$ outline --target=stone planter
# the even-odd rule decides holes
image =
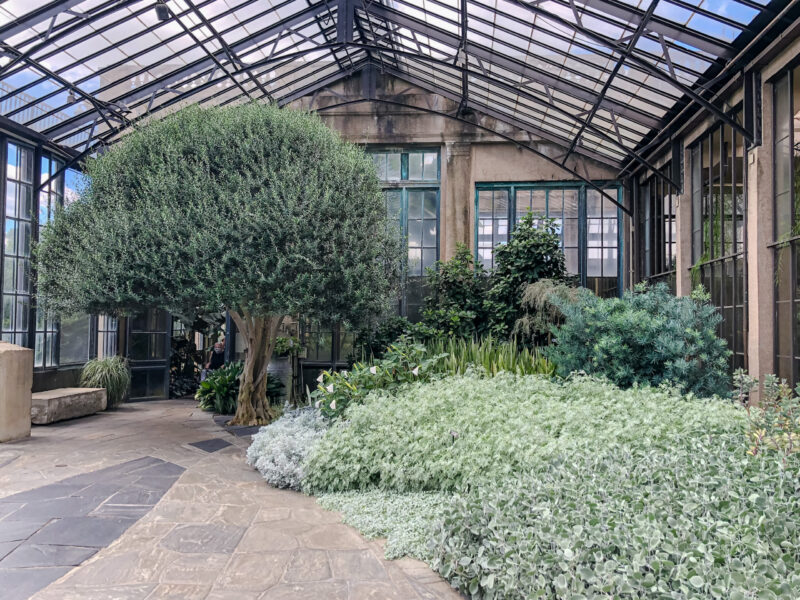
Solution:
[[[0,342],[0,443],[22,439],[30,436],[31,428],[31,410],[33,362],[33,351],[22,347],[5,342]]]

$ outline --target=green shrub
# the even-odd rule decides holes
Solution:
[[[407,318],[398,316],[392,316],[381,320],[376,326],[364,328],[357,333],[354,345],[354,360],[366,361],[382,358],[387,349],[402,336],[410,333],[413,326]]]
[[[474,259],[471,251],[465,244],[458,243],[454,257],[447,261],[437,261],[434,266],[427,269],[426,288],[428,292],[424,300],[423,321],[427,326],[440,331],[449,336],[473,337],[484,330],[486,326],[486,318],[484,299],[488,287],[489,277],[481,263]]]
[[[509,242],[494,249],[494,259],[495,267],[491,275],[490,287],[487,293],[484,308],[488,316],[490,333],[501,338],[509,337],[521,311],[520,304],[523,288],[528,284],[544,279],[559,281],[569,280],[565,264],[565,259],[555,222],[551,219],[541,219],[529,213],[517,224]]]
[[[623,298],[601,299],[587,291],[581,292],[574,303],[555,298],[555,302],[565,316],[565,322],[554,333],[554,345],[548,349],[548,356],[557,364],[559,374],[566,375],[575,370],[605,376],[622,387],[628,387],[636,383],[658,384],[668,381],[686,391],[705,396],[715,394],[726,395],[729,387],[728,360],[730,354],[725,341],[717,337],[717,327],[721,319],[718,310],[708,302],[709,297],[698,290],[690,297],[677,297],[671,294],[664,283],[652,287],[638,286],[634,292],[626,292]]]
[[[109,409],[119,406],[123,401],[127,393],[130,383],[130,372],[126,360],[118,356],[99,359],[92,359],[85,364],[81,373],[80,384],[83,387],[105,388],[107,393],[107,405]]]
[[[520,303],[521,313],[514,326],[513,333],[521,343],[532,346],[549,344],[552,340],[551,335],[553,328],[562,324],[564,320],[564,315],[556,302],[563,303],[575,303],[582,292],[581,289],[570,284],[546,279],[524,286]]]
[[[236,410],[240,384],[240,378],[243,368],[243,362],[234,362],[226,364],[219,368],[208,372],[206,379],[200,383],[195,396],[201,410],[212,411],[224,415],[234,414]],[[284,385],[279,379],[267,373],[266,395],[271,405],[277,405],[281,396]]]
[[[323,434],[328,425],[316,409],[306,407],[298,410],[287,412],[271,424],[261,428],[253,437],[252,443],[247,450],[247,463],[256,468],[270,485],[280,488],[300,489],[303,476],[303,462],[309,450]]]
[[[743,450],[744,434],[698,435],[651,440],[644,436],[638,442],[597,453],[584,450],[537,464],[531,473],[505,479],[498,485],[480,487],[448,503],[450,509],[437,535],[432,564],[450,583],[472,598],[541,599],[559,598],[730,599],[782,598],[788,600],[800,597],[800,482],[796,466],[788,471],[772,459],[748,456]]]
[[[239,387],[239,378],[243,369],[243,363],[239,362],[225,364],[219,368],[208,372],[206,379],[201,382],[195,396],[201,409],[207,411],[213,411],[219,414],[226,415],[233,414],[236,410]]]
[[[363,402],[367,395],[374,390],[394,391],[404,384],[414,381],[426,381],[439,371],[436,366],[443,356],[433,356],[428,354],[425,346],[401,337],[399,342],[388,347],[383,358],[370,363],[355,363],[349,371],[323,371],[318,380],[319,386],[310,396],[325,417],[337,418],[343,414],[349,405]]]
[[[574,377],[563,383],[544,377],[501,374],[489,379],[474,373],[424,383],[408,385],[391,394],[375,390],[362,405],[352,404],[347,411],[347,422],[338,421],[309,454],[304,488],[315,493],[378,488],[397,491],[456,490],[488,480],[501,481],[516,474],[535,470],[545,460],[575,452],[592,452],[629,445],[654,444],[666,437],[708,436],[726,432],[744,432],[746,419],[744,410],[722,401],[704,402],[670,388],[637,388],[622,390],[608,382],[589,377]]]

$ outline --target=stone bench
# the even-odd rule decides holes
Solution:
[[[73,418],[91,415],[97,412],[105,410],[107,406],[106,390],[102,388],[61,388],[32,394],[31,415],[31,423],[38,425],[42,425]]]

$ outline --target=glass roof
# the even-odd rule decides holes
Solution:
[[[118,138],[134,122],[163,115],[189,103],[226,104],[251,99],[286,103],[315,91],[372,64],[391,74],[543,138],[618,167],[664,126],[667,115],[690,100],[686,91],[699,92],[752,37],[751,24],[759,15],[776,13],[775,0],[768,7],[765,0],[261,0],[8,0],[0,4],[0,114],[76,151],[89,152]]]

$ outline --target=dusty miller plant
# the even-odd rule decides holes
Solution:
[[[247,452],[247,463],[258,470],[269,484],[279,488],[300,489],[303,478],[303,464],[309,451],[323,435],[327,428],[326,421],[317,410],[308,407],[285,413],[280,419],[263,428],[253,436],[253,441]]]
[[[162,308],[192,321],[194,316],[228,310],[247,349],[234,424],[251,425],[270,421],[276,414],[266,399],[267,369],[284,315],[300,314],[309,319],[358,325],[361,321],[384,312],[394,294],[394,282],[401,266],[400,241],[388,225],[384,201],[372,161],[358,147],[346,142],[311,114],[255,103],[235,107],[187,108],[135,131],[86,166],[89,182],[78,200],[59,213],[43,232],[38,250],[39,290],[54,312],[129,315],[151,308]]]

